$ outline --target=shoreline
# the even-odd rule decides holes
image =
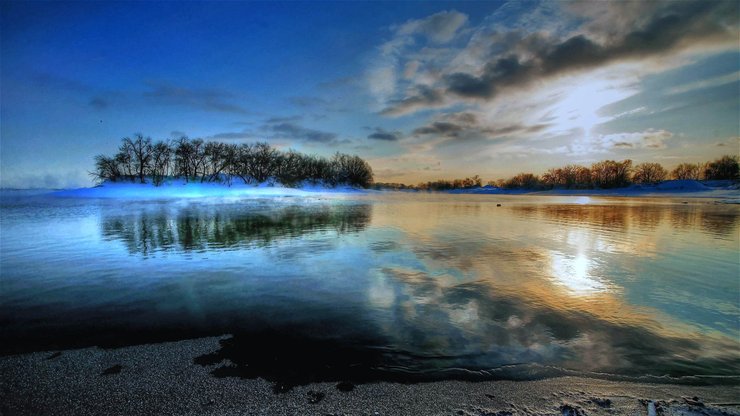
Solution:
[[[708,415],[740,415],[740,385],[695,386],[608,380],[570,376],[530,381],[437,381],[418,383],[375,382],[362,384],[323,382],[297,386],[277,394],[273,384],[260,378],[215,377],[211,373],[218,365],[194,364],[196,357],[216,351],[223,336],[180,341],[132,346],[116,349],[85,348],[58,352],[48,351],[0,357],[0,413],[10,415],[77,414],[233,414],[320,415],[335,414],[402,415],[510,415],[533,414],[565,415],[650,414],[651,407],[657,414]]]
[[[288,187],[270,183],[252,184],[234,183],[229,185],[217,183],[186,183],[182,180],[171,180],[157,187],[149,183],[143,184],[127,182],[105,183],[94,187],[56,190],[27,190],[1,189],[5,193],[18,193],[30,195],[45,195],[61,198],[102,199],[136,199],[140,200],[218,198],[273,197],[300,197],[370,195],[375,194],[441,194],[464,195],[519,196],[554,196],[636,198],[658,198],[717,199],[727,203],[740,203],[740,184],[729,181],[668,181],[655,185],[632,185],[628,187],[607,189],[552,189],[548,190],[506,189],[487,186],[478,188],[445,190],[441,191],[378,189],[363,189],[346,186],[331,187],[320,184],[305,183],[296,187]]]

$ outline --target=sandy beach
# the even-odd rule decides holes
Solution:
[[[89,348],[73,350],[41,352],[0,357],[0,414],[7,415],[141,415],[147,414],[240,415],[262,414],[279,415],[610,415],[615,414],[646,415],[740,415],[740,386],[700,386],[620,382],[574,377],[566,377],[534,381],[489,381],[479,382],[445,381],[411,384],[381,382],[362,384],[317,383],[299,386],[280,393],[274,392],[273,384],[260,378],[214,377],[210,372],[221,364],[204,366],[194,363],[194,358],[218,350],[220,337],[111,349]]]

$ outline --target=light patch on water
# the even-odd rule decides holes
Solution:
[[[393,288],[389,283],[385,274],[380,271],[376,271],[370,280],[369,286],[367,290],[367,294],[368,300],[373,307],[386,309],[389,308],[396,303],[395,294]]]
[[[585,254],[579,254],[575,256],[568,256],[553,252],[551,253],[552,261],[552,276],[555,283],[564,287],[574,294],[582,295],[586,295],[608,291],[608,286],[590,274],[592,266],[591,262]]]

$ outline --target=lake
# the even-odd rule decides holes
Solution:
[[[129,201],[62,198],[4,190],[0,199],[0,352],[4,354],[94,346],[112,347],[226,334],[219,351],[196,359],[197,364],[212,365],[216,376],[262,377],[290,385],[316,381],[426,380],[431,379],[528,379],[571,374],[599,377],[697,383],[737,383],[740,366],[740,206],[703,199],[665,199],[376,193],[340,197]]]

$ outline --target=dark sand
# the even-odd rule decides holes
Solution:
[[[274,415],[612,415],[740,415],[740,386],[695,386],[606,381],[598,379],[567,377],[536,381],[497,381],[475,382],[451,381],[405,384],[381,382],[337,387],[337,383],[317,383],[295,387],[283,393],[274,393],[273,384],[261,379],[215,378],[210,372],[220,364],[208,366],[195,364],[193,358],[219,350],[219,338],[211,338],[110,349],[89,348],[73,350],[42,352],[0,357],[0,415],[144,415],[148,414],[237,415],[257,414]]]

